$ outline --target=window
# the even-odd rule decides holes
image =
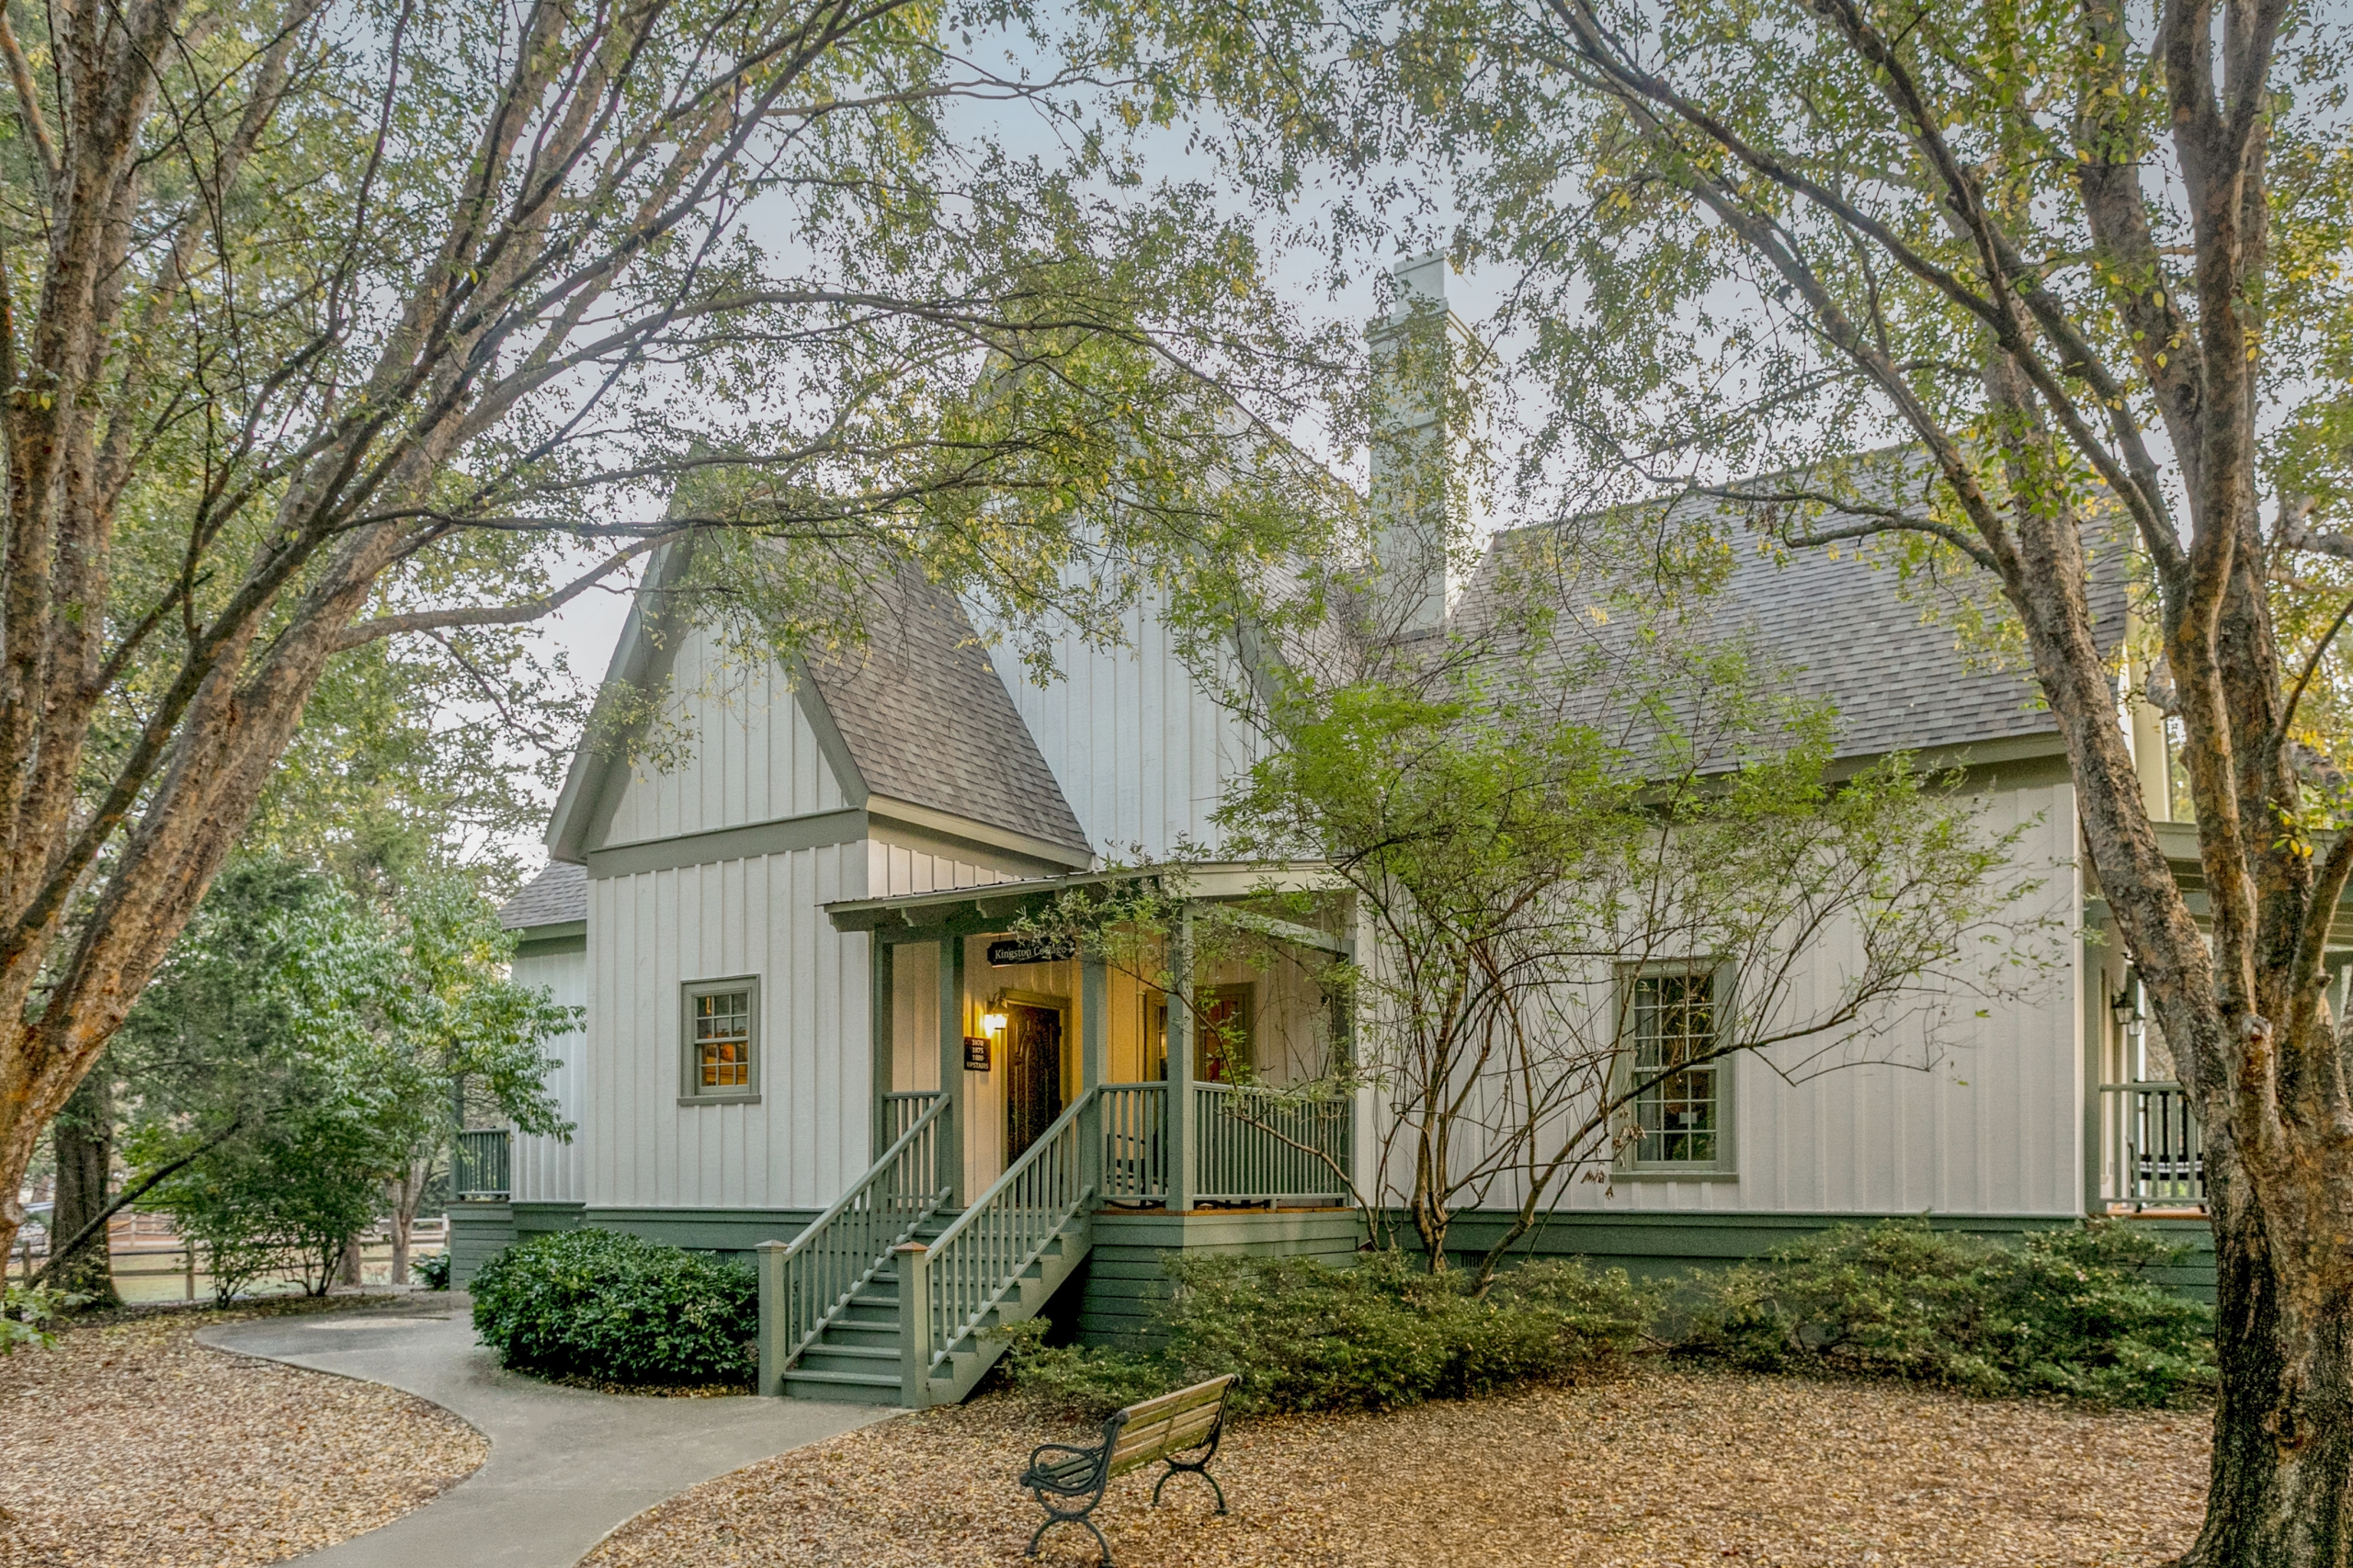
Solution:
[[[683,1103],[755,1100],[757,1096],[757,1050],[758,982],[754,978],[694,983],[686,987]]]
[[[1637,974],[1632,979],[1631,1074],[1638,1087],[1634,1099],[1631,1161],[1637,1169],[1721,1171],[1729,1167],[1727,1062],[1704,1059],[1719,1047],[1718,977],[1711,968]]]
[[[1195,993],[1196,1020],[1193,1076],[1197,1082],[1229,1082],[1246,1075],[1255,1063],[1256,987],[1249,983],[1200,986]],[[1164,1082],[1169,1076],[1166,1058],[1169,1001],[1163,993],[1146,991],[1142,999],[1142,1028],[1148,1077]]]

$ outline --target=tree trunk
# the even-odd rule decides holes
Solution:
[[[364,1233],[355,1233],[345,1241],[335,1274],[335,1283],[357,1289],[364,1286],[363,1257]]]
[[[2341,1568],[2353,1517],[2353,1293],[2317,1285],[2290,1249],[2274,1246],[2271,1225],[2228,1142],[2210,1138],[2205,1150],[2210,1210],[2216,1240],[2217,1348],[2222,1372],[2206,1521],[2195,1546],[2180,1561],[2180,1568],[2278,1564],[2284,1568]]]
[[[83,1079],[52,1126],[57,1169],[56,1199],[50,1225],[51,1245],[61,1246],[92,1223],[108,1205],[113,1109],[109,1081],[103,1067]],[[94,1305],[113,1305],[119,1301],[111,1277],[108,1233],[103,1226],[69,1257],[57,1259],[48,1277],[59,1290],[89,1297]]]
[[[390,1224],[392,1245],[392,1284],[398,1286],[409,1283],[414,1223],[430,1172],[430,1160],[413,1161],[407,1170],[392,1184]]]

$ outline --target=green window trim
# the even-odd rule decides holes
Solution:
[[[1722,1055],[1677,1071],[1676,1062],[1714,1050],[1731,1016],[1731,975],[1727,966],[1711,959],[1630,965],[1620,973],[1625,1047],[1620,1051],[1620,1090],[1666,1071],[1666,1077],[1641,1092],[1626,1106],[1617,1176],[1636,1180],[1724,1180],[1736,1176],[1733,1142],[1734,1057]]]
[[[759,977],[735,976],[686,983],[682,987],[681,1081],[680,1106],[758,1104],[761,1090],[762,1017]]]

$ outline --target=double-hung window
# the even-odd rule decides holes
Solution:
[[[752,1100],[758,1096],[758,980],[749,977],[689,983],[685,989],[685,1026],[682,1104]]]
[[[1633,1092],[1626,1158],[1634,1172],[1722,1174],[1731,1170],[1729,1127],[1730,1062],[1713,1054],[1722,1048],[1721,976],[1714,965],[1695,965],[1635,972],[1627,978],[1631,990],[1627,1017],[1631,1039],[1626,1068]]]

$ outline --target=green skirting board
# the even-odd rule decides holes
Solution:
[[[2028,1233],[2081,1223],[2075,1216],[2029,1216],[1586,1211],[1556,1215],[1514,1249],[1514,1256],[1582,1257],[1597,1267],[1622,1267],[1636,1278],[1680,1275],[1691,1267],[1716,1267],[1756,1258],[1837,1224],[1872,1225],[1885,1220],[1926,1221],[1932,1228],[2012,1242]],[[2188,1253],[2178,1267],[2154,1272],[2155,1282],[2209,1304],[2214,1298],[2211,1231],[2204,1220],[2166,1218],[2131,1221]],[[1471,1261],[1503,1231],[1504,1218],[1474,1212],[1458,1218],[1448,1237],[1449,1255]]]
[[[1176,1252],[1313,1256],[1337,1263],[1355,1256],[1364,1237],[1363,1224],[1354,1210],[1199,1210],[1180,1216],[1150,1210],[1102,1211],[1095,1218],[1093,1252],[1074,1281],[1077,1336],[1088,1344],[1134,1343],[1149,1327],[1152,1306],[1170,1290],[1163,1260]],[[1636,1277],[1657,1277],[1757,1257],[1835,1224],[1919,1218],[1875,1214],[1585,1212],[1556,1215],[1515,1251],[1515,1256],[1582,1257],[1597,1267],[1622,1267]],[[759,1241],[792,1239],[816,1215],[814,1210],[623,1208],[544,1203],[462,1203],[450,1207],[453,1280],[461,1286],[480,1262],[517,1238],[587,1224],[749,1261]],[[2157,1272],[2157,1281],[2198,1300],[2213,1301],[2211,1233],[2201,1220],[2167,1218],[2134,1221],[2189,1252],[2180,1267]],[[1927,1217],[1934,1227],[2004,1240],[2078,1221],[2064,1216],[1935,1216]],[[1449,1252],[1467,1261],[1500,1231],[1504,1218],[1473,1211],[1456,1220]]]

